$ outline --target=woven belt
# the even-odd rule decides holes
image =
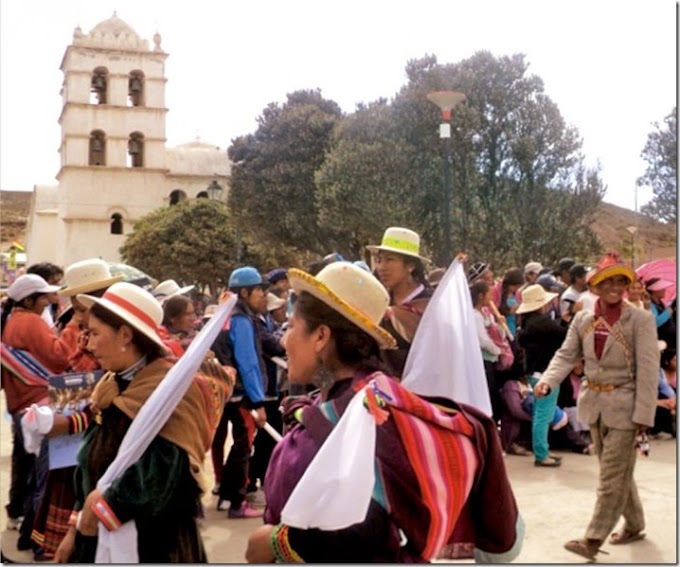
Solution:
[[[616,385],[609,383],[594,383],[586,380],[587,385],[590,390],[597,392],[610,392],[614,391],[617,387]]]

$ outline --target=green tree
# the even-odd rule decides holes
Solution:
[[[319,90],[300,90],[286,96],[288,101],[282,105],[271,103],[259,118],[257,131],[253,134],[236,138],[227,151],[232,163],[229,208],[236,213],[239,230],[252,242],[267,245],[277,244],[285,255],[286,249],[307,250],[322,252],[327,251],[327,238],[317,228],[317,219],[315,173],[321,166],[330,147],[333,130],[343,113],[335,102],[323,98]]]
[[[654,195],[651,201],[641,208],[642,212],[655,219],[666,222],[677,222],[677,108],[674,108],[670,114],[664,118],[664,125],[653,123],[654,129],[649,135],[641,156],[647,163],[647,168],[644,175],[637,180],[637,186],[642,187],[651,186]]]
[[[230,273],[236,267],[237,242],[228,209],[223,203],[206,199],[196,199],[153,211],[135,223],[134,232],[128,236],[120,251],[123,260],[140,268],[160,281],[171,278],[183,285],[194,284],[200,289],[208,288],[214,298],[226,286]],[[247,247],[241,253],[242,263],[252,263],[258,265],[259,260]]]
[[[421,233],[425,249],[437,262],[463,248],[472,256],[500,266],[518,265],[529,259],[548,261],[563,256],[572,245],[588,256],[598,245],[588,226],[604,191],[597,169],[585,169],[577,130],[566,125],[557,107],[543,91],[543,80],[529,73],[523,54],[496,58],[487,52],[480,52],[457,64],[439,65],[434,55],[407,62],[406,71],[408,82],[390,102],[361,107],[338,128],[335,142],[317,178],[325,215],[323,224],[343,227],[357,241],[376,241],[388,225],[400,223]],[[459,90],[467,94],[467,102],[453,109],[451,140],[441,140],[437,134],[441,113],[427,98],[427,93],[436,90]],[[443,168],[450,168],[453,185],[450,219],[443,219]],[[447,250],[443,237],[445,221],[452,223],[454,250]],[[333,199],[346,197],[345,202],[332,204]],[[579,235],[578,242],[569,237]]]

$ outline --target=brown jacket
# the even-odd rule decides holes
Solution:
[[[590,424],[596,422],[600,416],[605,426],[617,429],[634,429],[634,424],[653,426],[656,407],[659,367],[659,355],[655,322],[651,313],[623,303],[620,319],[614,324],[605,344],[602,356],[599,361],[595,355],[593,324],[595,320],[594,312],[587,310],[579,312],[572,321],[566,338],[560,349],[556,353],[539,381],[555,388],[571,371],[581,356],[585,361],[585,375],[588,380],[581,385],[577,406],[580,420]],[[599,385],[609,384],[614,386],[613,391],[599,391],[589,386],[588,383]]]

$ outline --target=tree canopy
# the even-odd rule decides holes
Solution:
[[[641,208],[642,212],[658,220],[666,222],[677,222],[677,108],[674,108],[669,115],[665,117],[664,124],[653,123],[654,129],[649,135],[641,156],[647,163],[647,168],[644,175],[639,178],[637,182],[638,186],[648,186],[652,188],[653,194],[652,200]]]
[[[182,285],[194,284],[200,289],[209,288],[214,297],[225,287],[231,272],[237,265],[238,244],[227,207],[221,202],[205,199],[196,199],[153,211],[135,224],[134,231],[126,240],[120,251],[123,260],[138,267],[160,281],[172,278]],[[250,258],[247,250],[240,252],[242,263],[247,263],[249,259],[259,263],[259,258]]]

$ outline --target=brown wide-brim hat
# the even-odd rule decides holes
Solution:
[[[307,292],[343,316],[360,329],[376,340],[380,348],[388,349],[396,348],[396,339],[379,325],[389,305],[389,294],[382,284],[372,274],[349,262],[335,262],[323,268],[315,277],[301,270],[291,268],[288,272],[289,281],[295,293]]]

